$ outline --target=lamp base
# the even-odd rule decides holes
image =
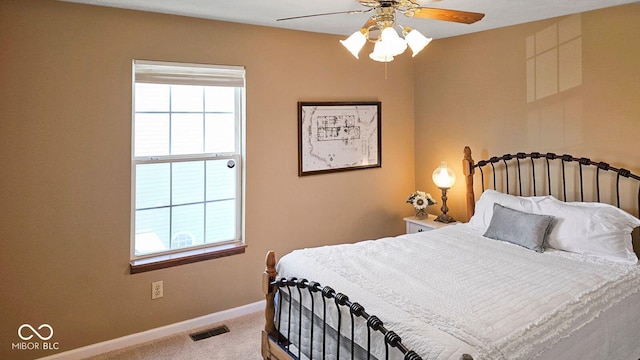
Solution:
[[[434,220],[436,221],[444,223],[449,223],[456,222],[456,220],[452,218],[452,217],[445,213],[444,213],[440,215]]]

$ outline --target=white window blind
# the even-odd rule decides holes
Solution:
[[[141,83],[171,84],[182,85],[226,86],[229,87],[245,87],[245,67],[237,66],[209,65],[197,64],[179,64],[155,61],[135,60],[135,74],[136,82]]]

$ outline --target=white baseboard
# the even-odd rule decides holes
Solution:
[[[40,358],[39,360],[78,360],[131,346],[136,345],[191,330],[211,324],[228,320],[237,317],[250,314],[264,310],[265,306],[265,300],[253,303],[188,320],[177,323],[114,339],[71,350]]]

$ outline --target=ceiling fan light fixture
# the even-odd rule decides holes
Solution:
[[[412,57],[414,57],[426,47],[432,40],[432,38],[428,38],[426,37],[418,31],[410,28],[406,26],[403,31],[406,42],[413,52]]]
[[[320,16],[340,14],[356,14],[373,13],[361,29],[340,42],[355,58],[359,60],[359,53],[367,41],[376,43],[374,50],[369,56],[372,60],[386,62],[393,61],[394,56],[402,54],[409,46],[412,50],[414,57],[431,42],[432,38],[427,38],[416,30],[398,25],[402,31],[402,38],[393,28],[396,23],[396,14],[402,14],[407,17],[421,19],[431,19],[466,24],[472,24],[484,18],[485,14],[466,11],[453,10],[421,6],[417,0],[356,0],[362,5],[369,9],[363,10],[352,10],[297,16],[277,19],[277,21],[297,19]],[[430,0],[433,2],[441,0]]]
[[[357,59],[359,59],[359,53],[364,46],[367,40],[366,33],[368,29],[361,29],[355,32],[346,39],[344,40],[340,40],[340,43]]]

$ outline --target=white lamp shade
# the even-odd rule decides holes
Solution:
[[[361,49],[362,49],[366,42],[366,37],[364,33],[360,31],[356,31],[345,40],[340,40],[340,42],[355,58],[359,59],[359,53]]]
[[[449,188],[455,183],[456,176],[452,169],[448,168],[446,162],[442,162],[440,166],[433,172],[432,178],[435,184],[440,188]]]
[[[394,60],[394,58],[389,51],[386,45],[388,44],[381,42],[383,41],[377,41],[374,46],[374,50],[369,56],[372,60],[380,62],[390,62]]]
[[[395,30],[391,27],[386,27],[382,32],[380,36],[380,41],[385,43],[389,53],[391,56],[395,56],[401,54],[406,50],[407,46],[407,42],[399,36]]]
[[[427,38],[416,30],[411,30],[405,35],[405,39],[408,45],[413,51],[412,57],[414,57],[428,45],[432,40],[432,38]]]

